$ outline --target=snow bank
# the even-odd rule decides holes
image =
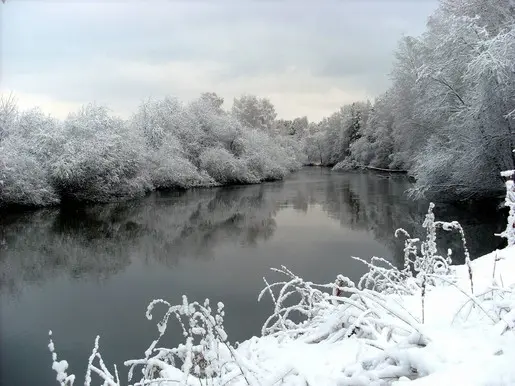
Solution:
[[[273,303],[272,313],[262,327],[261,335],[236,345],[231,344],[223,327],[224,311],[222,302],[213,310],[208,299],[204,303],[190,302],[184,295],[182,304],[173,305],[161,299],[151,301],[145,316],[151,321],[156,307],[164,308],[164,315],[157,323],[158,337],[147,349],[143,358],[125,361],[129,369],[129,381],[136,385],[270,385],[400,385],[410,383],[414,385],[455,385],[482,386],[515,384],[515,247],[512,239],[504,232],[510,246],[470,261],[463,232],[459,223],[436,221],[431,203],[423,225],[427,233],[425,240],[414,238],[400,228],[395,235],[404,238],[404,267],[395,267],[385,260],[375,257],[368,261],[355,257],[370,268],[357,284],[340,274],[333,283],[316,284],[299,277],[285,267],[275,270],[285,279],[271,284],[264,278],[265,286],[258,299],[269,295]],[[106,385],[121,386],[116,366],[111,373],[101,359],[98,336],[88,364],[85,386],[91,385],[91,376],[94,372]],[[466,264],[457,267],[451,264],[452,250],[444,256],[438,254],[437,241],[439,232],[454,232],[462,241]],[[170,318],[177,320],[182,328],[185,341],[172,348],[161,348],[158,342],[165,333]],[[67,361],[58,362],[52,339],[49,346],[60,385],[72,385],[76,376],[66,374]],[[511,195],[507,195],[506,204],[511,207]],[[511,214],[507,228],[513,227]],[[513,187],[509,180],[507,188]]]

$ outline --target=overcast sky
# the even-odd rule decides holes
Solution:
[[[437,6],[437,0],[418,0],[262,1],[128,1],[51,1],[8,0],[0,5],[1,39],[1,93],[14,91],[22,108],[40,106],[47,112],[62,117],[82,104],[94,101],[108,105],[115,113],[129,115],[143,98],[173,95],[182,100],[190,100],[205,91],[213,91],[224,97],[227,108],[231,106],[233,97],[248,93],[270,98],[280,117],[289,118],[306,115],[313,121],[333,113],[340,105],[365,98],[373,98],[389,86],[388,77],[397,41],[404,34],[413,35],[423,32],[427,18]]]

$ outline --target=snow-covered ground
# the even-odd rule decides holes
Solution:
[[[416,385],[515,385],[515,335],[513,331],[515,296],[512,290],[515,279],[515,246],[491,253],[472,262],[475,295],[471,297],[467,266],[456,266],[456,285],[442,285],[428,290],[425,299],[425,322],[421,324],[422,312],[420,294],[408,296],[388,295],[383,298],[384,304],[408,318],[411,313],[413,326],[408,327],[399,320],[385,321],[385,335],[389,334],[388,327],[398,323],[399,334],[394,333],[389,341],[383,336],[375,338],[354,335],[344,339],[338,327],[346,317],[345,304],[339,304],[324,311],[323,316],[326,322],[316,326],[305,336],[289,339],[280,335],[276,337],[254,338],[244,343],[240,349],[249,360],[276,376],[267,379],[281,379],[285,384],[300,385],[366,385],[385,384],[403,376],[398,382],[406,381]],[[399,332],[404,328],[411,331],[411,336],[404,336]],[[312,338],[318,334],[326,335],[326,329],[331,332],[319,340]],[[271,381],[256,384],[282,384]],[[415,327],[420,331],[420,335],[413,331]],[[498,285],[493,285],[493,277]]]
[[[381,259],[363,260],[371,270],[357,284],[339,274],[334,283],[319,285],[303,280],[284,267],[278,270],[285,278],[283,282],[268,283],[260,296],[271,296],[275,307],[263,328],[261,337],[254,337],[238,345],[230,344],[223,326],[223,303],[212,309],[210,303],[189,302],[185,296],[182,305],[171,305],[163,300],[155,300],[147,307],[147,318],[152,319],[154,307],[157,314],[165,316],[157,323],[159,336],[146,351],[142,359],[125,361],[134,385],[355,385],[377,385],[410,383],[414,385],[515,385],[515,246],[510,246],[470,261],[461,227],[455,222],[450,223],[435,221],[431,205],[423,225],[427,232],[426,240],[412,239],[404,230],[398,230],[398,237],[405,237],[405,267],[398,268]],[[445,256],[437,254],[437,232],[452,231],[462,238],[467,263],[458,267],[451,265],[450,252]],[[97,337],[86,375],[86,385],[95,384],[91,375],[97,376],[102,385],[120,386],[116,368],[108,370],[99,353]],[[177,318],[182,325],[185,342],[172,349],[159,347],[159,338],[165,333],[169,317]],[[51,340],[49,347],[53,356],[53,368],[61,385],[72,385],[75,377],[66,373],[67,363],[58,359]],[[515,203],[508,193],[507,202],[511,209],[505,238],[512,240]],[[509,194],[513,188],[509,181],[507,188]]]

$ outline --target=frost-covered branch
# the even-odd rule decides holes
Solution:
[[[507,224],[506,229],[501,233],[497,235],[506,238],[509,246],[515,245],[515,184],[513,178],[515,171],[510,170],[502,172],[503,177],[507,178],[506,184],[506,190],[505,201],[504,205],[509,208],[509,213],[507,219]]]

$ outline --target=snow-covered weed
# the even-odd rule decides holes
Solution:
[[[368,347],[369,354],[344,370],[339,382],[350,385],[367,384],[384,384],[403,377],[413,379],[427,375],[430,371],[423,363],[415,359],[419,351],[431,343],[432,335],[426,331],[425,322],[428,312],[435,313],[434,305],[425,311],[425,302],[429,292],[444,287],[465,299],[454,318],[463,322],[481,320],[494,325],[499,335],[515,327],[515,297],[511,288],[503,288],[494,280],[488,290],[478,294],[474,293],[474,276],[463,230],[459,223],[436,221],[431,203],[423,225],[428,235],[424,241],[411,237],[405,230],[399,229],[395,235],[405,235],[404,265],[401,269],[382,258],[373,258],[370,262],[357,258],[369,267],[369,271],[356,284],[348,278],[339,275],[334,283],[321,285],[306,281],[284,267],[276,271],[284,275],[286,280],[270,284],[265,280],[266,285],[260,296],[269,293],[274,305],[274,311],[263,327],[262,334],[276,336],[279,340],[294,339],[309,343],[329,343],[342,342],[348,339],[357,339],[364,347]],[[457,284],[456,273],[451,260],[451,250],[444,256],[438,253],[437,242],[438,229],[446,231],[456,231],[461,239],[465,256],[464,273],[468,283]],[[406,305],[406,299],[421,297],[421,313]]]
[[[357,257],[352,257],[362,262],[368,266],[369,270],[360,280],[358,284],[358,288],[368,288],[386,294],[394,294],[413,295],[425,289],[426,285],[436,285],[440,276],[447,277],[452,275],[452,252],[449,248],[446,256],[439,255],[437,247],[437,230],[452,231],[458,232],[463,246],[467,267],[470,267],[470,256],[467,248],[463,229],[457,221],[450,222],[436,221],[433,211],[435,205],[431,202],[422,227],[426,229],[426,238],[423,242],[418,238],[414,238],[405,230],[401,228],[396,230],[395,237],[405,236],[404,247],[404,264],[402,268],[396,267],[383,258],[373,257],[370,262]],[[471,290],[473,289],[472,271],[469,270]]]
[[[52,331],[49,331],[49,341],[48,348],[51,353],[52,357],[52,368],[57,374],[56,379],[60,386],[72,386],[75,380],[75,374],[68,375],[66,371],[68,368],[68,362],[65,360],[58,361],[57,353],[55,352],[55,348],[54,344],[52,340]],[[98,348],[98,336],[94,346]]]
[[[418,320],[398,304],[390,303],[384,294],[368,289],[359,289],[350,278],[339,275],[335,283],[323,284],[316,284],[308,282],[297,276],[285,267],[273,270],[286,276],[287,280],[269,284],[265,281],[266,285],[258,299],[267,293],[271,296],[274,306],[274,312],[265,322],[262,329],[262,335],[273,335],[280,338],[299,339],[307,343],[333,342],[339,341],[355,335],[361,339],[366,344],[383,350],[394,336],[405,337],[415,333],[421,333],[418,324]]]
[[[187,298],[183,295],[183,304],[173,306],[165,300],[160,299],[152,301],[147,308],[147,319],[152,319],[152,311],[157,304],[164,304],[168,309],[162,319],[157,325],[159,335],[145,352],[145,358],[126,361],[125,365],[129,366],[129,382],[133,377],[135,367],[142,366],[141,372],[142,376],[139,382],[143,383],[156,377],[163,379],[174,377],[174,372],[170,373],[170,367],[179,368],[182,373],[182,381],[188,385],[188,378],[192,377],[197,380],[204,379],[225,378],[228,374],[232,377],[236,376],[235,372],[240,371],[240,375],[245,377],[244,371],[236,363],[236,359],[234,355],[234,349],[227,340],[227,335],[223,327],[224,307],[223,303],[219,302],[214,316],[208,299],[202,304],[195,302],[189,303]],[[170,316],[175,316],[181,327],[185,342],[172,349],[156,347],[160,339],[166,331]]]
[[[167,307],[164,315],[157,324],[158,336],[147,349],[143,358],[128,360],[123,363],[129,368],[128,375],[128,381],[138,378],[133,385],[168,384],[194,385],[213,384],[223,385],[240,377],[244,380],[243,384],[249,384],[249,371],[235,349],[230,343],[223,325],[224,313],[224,304],[219,302],[214,313],[207,298],[203,304],[188,301],[187,297],[183,296],[183,304],[173,305],[162,299],[153,300],[147,307],[146,316],[148,320],[152,320],[154,308],[160,304]],[[89,360],[85,378],[85,386],[90,386],[92,382],[92,374],[96,374],[102,381],[104,385],[121,386],[117,366],[114,367],[114,374],[108,370],[99,351],[99,337],[97,336],[92,353]],[[181,327],[185,341],[174,348],[166,348],[157,346],[166,332],[170,317],[175,317]],[[57,372],[57,379],[61,386],[72,386],[76,376],[67,374],[68,363],[64,361],[57,362],[57,357],[54,344],[50,339],[49,348],[52,354],[53,362],[52,368]]]
[[[349,278],[339,275],[335,283],[319,285],[303,280],[284,267],[276,271],[281,273],[286,277],[285,281],[269,284],[265,280],[266,286],[259,297],[267,293],[271,296],[274,306],[274,312],[263,325],[262,335],[271,335],[280,342],[294,340],[309,344],[344,344],[350,340],[356,341],[363,350],[363,356],[358,351],[355,363],[344,368],[338,378],[338,384],[347,385],[361,385],[382,384],[402,376],[413,378],[428,373],[424,368],[417,368],[417,364],[406,360],[401,350],[410,350],[423,348],[429,344],[431,340],[425,333],[420,320],[404,307],[399,299],[366,288],[360,289]],[[302,318],[294,317],[301,314]]]

